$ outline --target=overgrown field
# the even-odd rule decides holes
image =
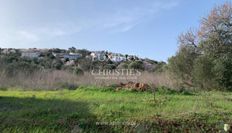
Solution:
[[[141,92],[117,91],[93,87],[83,87],[76,90],[42,91],[28,91],[12,90],[0,91],[0,132],[39,132],[55,132],[108,132],[163,132],[167,131],[174,132],[218,132],[223,130],[223,126],[225,123],[230,124],[232,123],[232,93],[228,92],[208,92],[186,93],[167,91],[157,91],[154,98],[153,93],[147,92]]]

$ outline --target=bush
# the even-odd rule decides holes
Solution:
[[[74,73],[77,75],[84,75],[84,71],[82,69],[78,68],[74,68]]]
[[[128,63],[127,62],[123,62],[119,64],[117,68],[120,69],[128,69]]]
[[[232,53],[231,55],[227,54],[229,55],[224,55],[224,56],[216,60],[215,61],[215,65],[213,71],[214,71],[216,80],[220,86],[220,88],[230,90],[232,91]]]
[[[90,70],[93,65],[93,62],[91,60],[87,59],[81,59],[77,61],[78,64],[83,71],[87,71]]]
[[[0,91],[7,91],[8,90],[7,87],[0,87]]]
[[[128,67],[129,69],[133,69],[144,70],[145,69],[142,61],[134,61],[130,63]]]
[[[65,82],[67,83],[62,83],[61,87],[65,89],[72,90],[76,90],[78,87],[78,85],[73,83],[69,83]]]

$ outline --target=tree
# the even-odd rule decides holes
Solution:
[[[193,75],[192,77],[193,72],[193,68],[194,60],[198,57],[199,53],[198,52],[198,48],[197,43],[196,45],[197,40],[196,36],[192,30],[187,31],[189,32],[183,33],[179,36],[179,44],[180,46],[178,51],[175,56],[171,57],[168,61],[168,67],[175,77],[180,79],[182,83],[183,84],[189,86],[193,86]]]
[[[52,61],[52,68],[54,68],[58,70],[60,70],[64,64],[63,63],[61,60],[57,59],[56,59]]]
[[[211,88],[226,89],[232,89],[232,53],[232,6],[230,3],[226,3],[221,6],[218,6],[213,9],[207,17],[203,18],[197,35],[194,32],[190,31],[180,35],[179,40],[180,46],[179,50],[176,55],[169,59],[168,66],[172,73],[185,84],[194,86],[198,86],[202,88],[213,89]]]
[[[202,42],[201,44],[202,49],[205,53],[215,57],[219,57],[222,54],[226,53],[232,50],[231,46],[232,44],[232,6],[230,3],[226,3],[221,6],[219,6],[215,7],[207,17],[203,18],[201,23],[201,27],[199,31],[199,36]]]
[[[91,52],[85,49],[82,49],[75,51],[83,56],[81,57],[84,58],[89,55],[90,55]]]
[[[227,54],[219,58],[214,61],[215,63],[215,65],[213,69],[214,73],[215,73],[215,77],[219,84],[220,85],[219,88],[224,89],[232,90],[232,52],[231,54]]]
[[[230,89],[231,88],[232,80],[231,81],[232,73],[231,69],[232,59],[231,61],[232,55],[231,53],[232,49],[232,4],[230,3],[226,3],[221,6],[219,6],[215,7],[207,17],[202,19],[201,27],[199,32],[199,36],[201,40],[201,44],[200,45],[202,52],[203,53],[207,56],[212,58],[213,66],[212,70],[215,74],[215,77],[217,82],[220,86],[217,87]]]
[[[205,55],[200,55],[194,62],[194,67],[193,65],[194,70],[193,71],[193,75],[195,86],[202,88],[207,89],[209,90],[213,88],[217,88],[218,86],[218,85],[215,81],[215,75],[213,71],[214,63],[212,58]]]
[[[164,72],[166,68],[167,64],[164,62],[156,62],[158,63],[154,64],[153,65],[152,71],[158,73]]]
[[[126,61],[128,60],[128,56],[130,55],[127,54],[125,55]]]
[[[68,48],[69,53],[70,52],[75,53],[77,49],[74,47],[70,47],[72,48]]]

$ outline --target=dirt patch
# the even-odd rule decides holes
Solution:
[[[127,83],[122,83],[118,84],[117,88],[116,89],[117,91],[122,90],[139,91],[146,91],[150,89],[151,88],[148,84],[144,83],[137,83],[133,82],[129,82]]]

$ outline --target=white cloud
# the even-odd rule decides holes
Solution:
[[[150,0],[144,1],[137,0],[137,2],[131,2],[137,4],[127,5],[123,5],[129,1],[122,0],[118,0],[121,5],[112,5],[108,7],[106,2],[104,6],[105,8],[98,7],[96,1],[86,2],[92,4],[89,12],[81,8],[80,14],[72,16],[68,17],[60,15],[62,17],[53,16],[54,14],[49,13],[50,9],[45,9],[48,13],[48,15],[44,14],[40,21],[39,19],[42,15],[36,16],[36,14],[32,16],[27,16],[29,14],[21,13],[21,10],[15,10],[15,12],[19,14],[17,16],[24,14],[28,18],[20,17],[15,17],[17,21],[13,21],[13,13],[1,14],[6,17],[0,21],[0,33],[1,41],[5,44],[13,45],[17,44],[22,44],[22,46],[31,45],[29,44],[43,42],[47,40],[51,40],[56,38],[60,38],[74,34],[96,30],[102,32],[102,31],[106,32],[115,33],[126,32],[131,30],[143,22],[148,20],[153,17],[158,13],[162,13],[162,11],[169,10],[174,8],[179,5],[179,0]],[[62,12],[59,8],[55,7],[56,8],[51,10],[57,10],[66,15],[73,12]],[[38,14],[43,9],[38,8],[39,9]],[[0,14],[9,11],[7,10],[3,12],[0,12]],[[54,17],[58,19],[50,19]],[[142,5],[136,3],[142,3]],[[87,6],[86,4],[81,6]],[[32,21],[36,19],[38,21]]]
[[[114,13],[110,13],[109,12],[108,17],[102,18],[98,18],[101,19],[100,26],[101,27],[105,29],[111,30],[114,32],[124,32],[128,31],[132,29],[139,24],[144,21],[151,17],[154,17],[156,14],[166,10],[169,10],[179,5],[179,1],[167,1],[165,2],[158,1],[152,3],[147,3],[150,5],[140,7],[139,5],[135,7],[132,7],[128,9],[120,9]]]

